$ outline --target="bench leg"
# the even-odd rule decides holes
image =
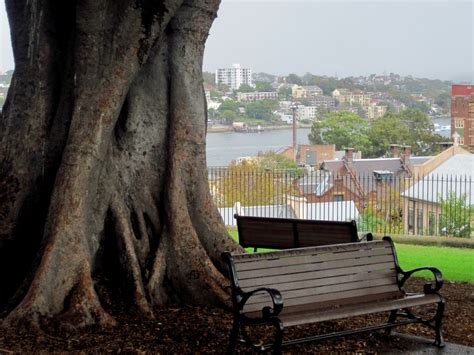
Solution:
[[[389,318],[387,323],[389,324],[391,323],[395,323],[397,316],[398,310],[392,310],[390,313]],[[391,334],[393,327],[390,327],[385,330],[385,335],[387,335],[387,336]]]
[[[272,322],[274,326],[276,331],[274,344],[273,345],[273,350],[274,354],[281,354],[282,352],[283,331],[284,329],[283,323],[278,319],[274,318]]]
[[[234,353],[237,341],[237,339],[239,331],[239,327],[240,325],[237,319],[234,319],[232,328],[230,336],[230,340],[227,351],[228,354],[232,354]]]
[[[441,348],[445,346],[442,332],[442,323],[445,305],[444,300],[440,301],[438,305],[437,311],[435,317],[435,335],[436,333],[434,345],[435,344],[438,348]]]

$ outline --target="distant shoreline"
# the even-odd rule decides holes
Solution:
[[[233,128],[231,126],[217,125],[207,126],[207,132],[210,133],[219,133],[230,132],[234,132]],[[283,130],[287,129],[291,131],[292,127],[291,125],[287,125],[283,126],[279,125],[280,126],[263,126],[261,127],[265,130],[263,131],[278,130]],[[311,125],[299,125],[298,128],[311,128]],[[240,132],[235,132],[238,133],[242,133]]]

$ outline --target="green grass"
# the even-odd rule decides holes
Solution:
[[[474,250],[470,249],[466,249],[445,247],[423,246],[396,243],[396,248],[400,266],[404,270],[408,270],[424,266],[433,266],[437,268],[442,272],[444,280],[457,281],[464,281],[474,284]],[[427,277],[431,276],[431,272],[419,272],[413,276]]]
[[[397,243],[395,241],[395,245],[400,266],[405,271],[420,267],[429,266],[433,266],[437,268],[442,272],[444,280],[469,282],[474,285],[474,250],[470,249],[445,247],[413,245]],[[413,275],[419,277],[432,278],[431,272],[420,272]],[[229,233],[234,240],[238,241],[238,233],[236,229],[229,229]],[[253,252],[253,248],[246,248],[247,252]],[[259,252],[268,251],[265,249],[258,249]]]

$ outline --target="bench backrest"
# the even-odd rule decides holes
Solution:
[[[244,247],[264,248],[275,249],[284,249],[313,246],[349,243],[358,241],[356,221],[345,222],[291,219],[286,219],[262,217],[240,216],[236,214],[234,217],[236,217],[239,236],[239,243]]]
[[[275,288],[280,291],[283,297],[285,307],[318,308],[328,307],[328,305],[336,305],[374,301],[401,296],[396,277],[396,257],[392,242],[385,240],[379,241],[353,243],[327,246],[293,249],[265,253],[243,254],[232,255],[230,261],[234,285],[246,292],[261,287]],[[265,306],[269,306],[269,298],[267,293],[248,299],[245,312],[259,311]]]

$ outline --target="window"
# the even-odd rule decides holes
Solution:
[[[417,218],[417,234],[422,235],[423,235],[423,209],[418,209]]]
[[[455,128],[464,128],[464,120],[455,120]]]
[[[333,201],[336,202],[344,201],[344,194],[342,193],[335,193],[333,196]]]
[[[377,181],[385,182],[389,182],[393,181],[394,177],[394,173],[390,171],[382,171],[374,170],[373,173]]]

